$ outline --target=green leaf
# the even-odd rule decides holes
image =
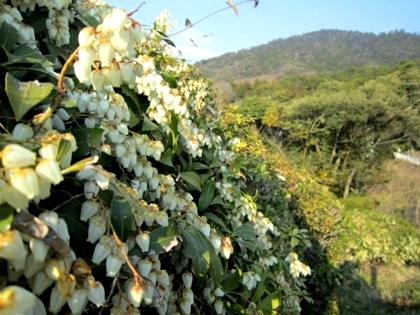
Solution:
[[[181,172],[179,176],[182,179],[194,188],[198,190],[201,190],[202,185],[202,181],[199,175],[195,172],[191,171],[186,171],[188,172]]]
[[[142,131],[153,131],[159,129],[159,126],[151,121],[145,114],[143,117],[144,119],[143,124]]]
[[[224,205],[224,202],[222,198],[220,197],[222,196],[216,196],[211,203],[211,205]]]
[[[259,305],[262,310],[264,315],[272,315],[275,310],[281,305],[280,293],[278,292],[273,292],[261,301],[260,305]]]
[[[240,274],[238,270],[230,270],[223,278],[221,282],[221,288],[222,286],[224,292],[227,293],[232,292],[237,288],[238,288],[241,283],[241,278]]]
[[[201,211],[205,210],[211,203],[212,199],[213,200],[215,189],[215,185],[214,181],[210,180],[209,180],[204,187],[199,199],[198,206],[198,210]]]
[[[192,27],[193,25],[193,23],[187,18],[185,21],[185,27]]]
[[[9,49],[13,48],[17,41],[18,37],[18,31],[12,26],[8,23],[4,22],[0,24],[0,35],[1,33],[0,40],[0,46],[6,49],[7,50],[11,50]]]
[[[256,240],[256,236],[255,231],[251,223],[249,222],[246,223],[240,226],[232,233],[232,237],[238,236],[236,237],[241,237],[247,240]]]
[[[114,195],[112,200],[111,205],[110,217],[112,225],[116,233],[120,239],[124,242],[126,241],[131,231],[132,221],[132,215],[131,208],[129,202],[118,195]]]
[[[170,251],[170,249],[178,244],[178,239],[180,238],[180,234],[176,228],[172,227],[159,227],[151,232],[149,235],[150,239],[150,245],[149,250],[158,253],[164,253]]]
[[[159,162],[165,165],[172,167],[174,166],[172,162],[172,153],[171,149],[167,149],[161,156],[158,162]]]
[[[208,213],[204,213],[203,215],[213,222],[219,225],[224,231],[228,231],[227,227],[226,226],[224,221],[218,216],[212,213],[206,212]]]
[[[221,262],[215,251],[213,246],[207,238],[198,230],[194,226],[190,226],[185,229],[182,232],[185,242],[185,250],[186,256],[192,260],[193,268],[193,273],[198,277],[203,277],[209,272],[211,277],[217,287],[220,282],[221,277],[223,270]]]
[[[254,290],[251,300],[251,301],[255,303],[262,297],[266,290],[265,279],[266,281],[267,276],[265,272],[262,273],[260,272],[258,273],[259,275],[261,280],[258,283],[255,289]]]
[[[19,121],[29,110],[42,101],[49,95],[54,87],[53,83],[41,83],[37,81],[26,82],[22,82],[18,80],[9,73],[6,73],[5,82],[5,90],[8,97],[13,110],[17,121]]]
[[[291,239],[291,248],[293,248],[299,244],[299,239],[293,236]]]
[[[103,129],[99,128],[80,128],[72,130],[72,133],[76,139],[77,143],[77,150],[72,155],[76,157],[84,156],[90,154],[90,147],[96,148],[100,147],[102,141],[101,141]]]
[[[22,45],[17,48],[17,49],[13,51],[13,57],[10,61],[11,64],[15,63],[38,64],[42,64],[43,68],[53,65],[39,52],[39,50],[33,48],[28,45]]]
[[[56,158],[57,161],[59,161],[70,151],[71,147],[71,142],[68,140],[62,139],[62,137],[59,141],[57,149]]]
[[[167,72],[162,72],[161,74],[165,81],[169,83],[169,87],[174,89],[178,87],[177,82],[174,76]]]
[[[11,223],[12,223],[13,219],[14,208],[9,205],[5,203],[4,203],[0,205],[0,232],[3,232],[7,230]]]

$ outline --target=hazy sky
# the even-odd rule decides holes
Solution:
[[[209,18],[184,32],[171,37],[178,49],[183,52],[183,57],[192,62],[217,56],[229,52],[233,52],[263,44],[276,39],[288,37],[322,29],[336,29],[378,33],[391,31],[397,29],[403,29],[408,32],[420,33],[420,0],[260,0],[258,5],[255,9],[252,1],[237,5],[238,17],[232,9],[223,11]],[[172,20],[178,20],[178,27],[173,29],[173,33],[183,28],[187,17],[192,23],[226,6],[226,0],[144,0],[145,3],[133,17],[144,25],[150,25],[156,16],[165,9],[169,11]],[[128,11],[133,11],[143,0],[104,0],[109,4],[119,7],[123,7]],[[232,0],[233,4],[240,2]]]

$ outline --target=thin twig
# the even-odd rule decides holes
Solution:
[[[58,82],[58,90],[60,94],[64,94],[65,92],[65,90],[63,86],[64,76],[65,78],[65,73],[67,72],[68,68],[73,62],[76,57],[78,52],[78,48],[76,48],[76,49],[69,57],[66,61],[60,73],[60,76]]]
[[[232,5],[229,5],[225,7],[215,11],[202,18],[197,21],[193,23],[192,23],[183,29],[172,34],[168,35],[168,38],[174,36],[183,32],[190,28],[214,15],[219,13],[225,10],[231,9],[233,5],[234,6],[237,6],[244,3],[249,2],[255,2],[255,0],[243,0],[245,1],[241,1]]]

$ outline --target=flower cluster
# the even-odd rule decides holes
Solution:
[[[5,4],[0,3],[0,24],[4,22],[15,28],[17,30],[18,34],[17,42],[21,44],[30,43],[35,42],[35,34],[33,28],[27,25],[22,22],[23,19],[21,13],[15,7],[11,7]]]
[[[291,252],[286,258],[285,261],[290,263],[290,272],[294,278],[298,278],[301,273],[304,276],[310,275],[311,271],[310,267],[304,264],[298,260],[298,256],[295,252]]]

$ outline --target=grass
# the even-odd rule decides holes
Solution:
[[[335,310],[334,315],[415,315],[420,314],[420,268],[417,266],[374,265],[366,265],[355,271],[353,277],[344,282],[337,291]]]

